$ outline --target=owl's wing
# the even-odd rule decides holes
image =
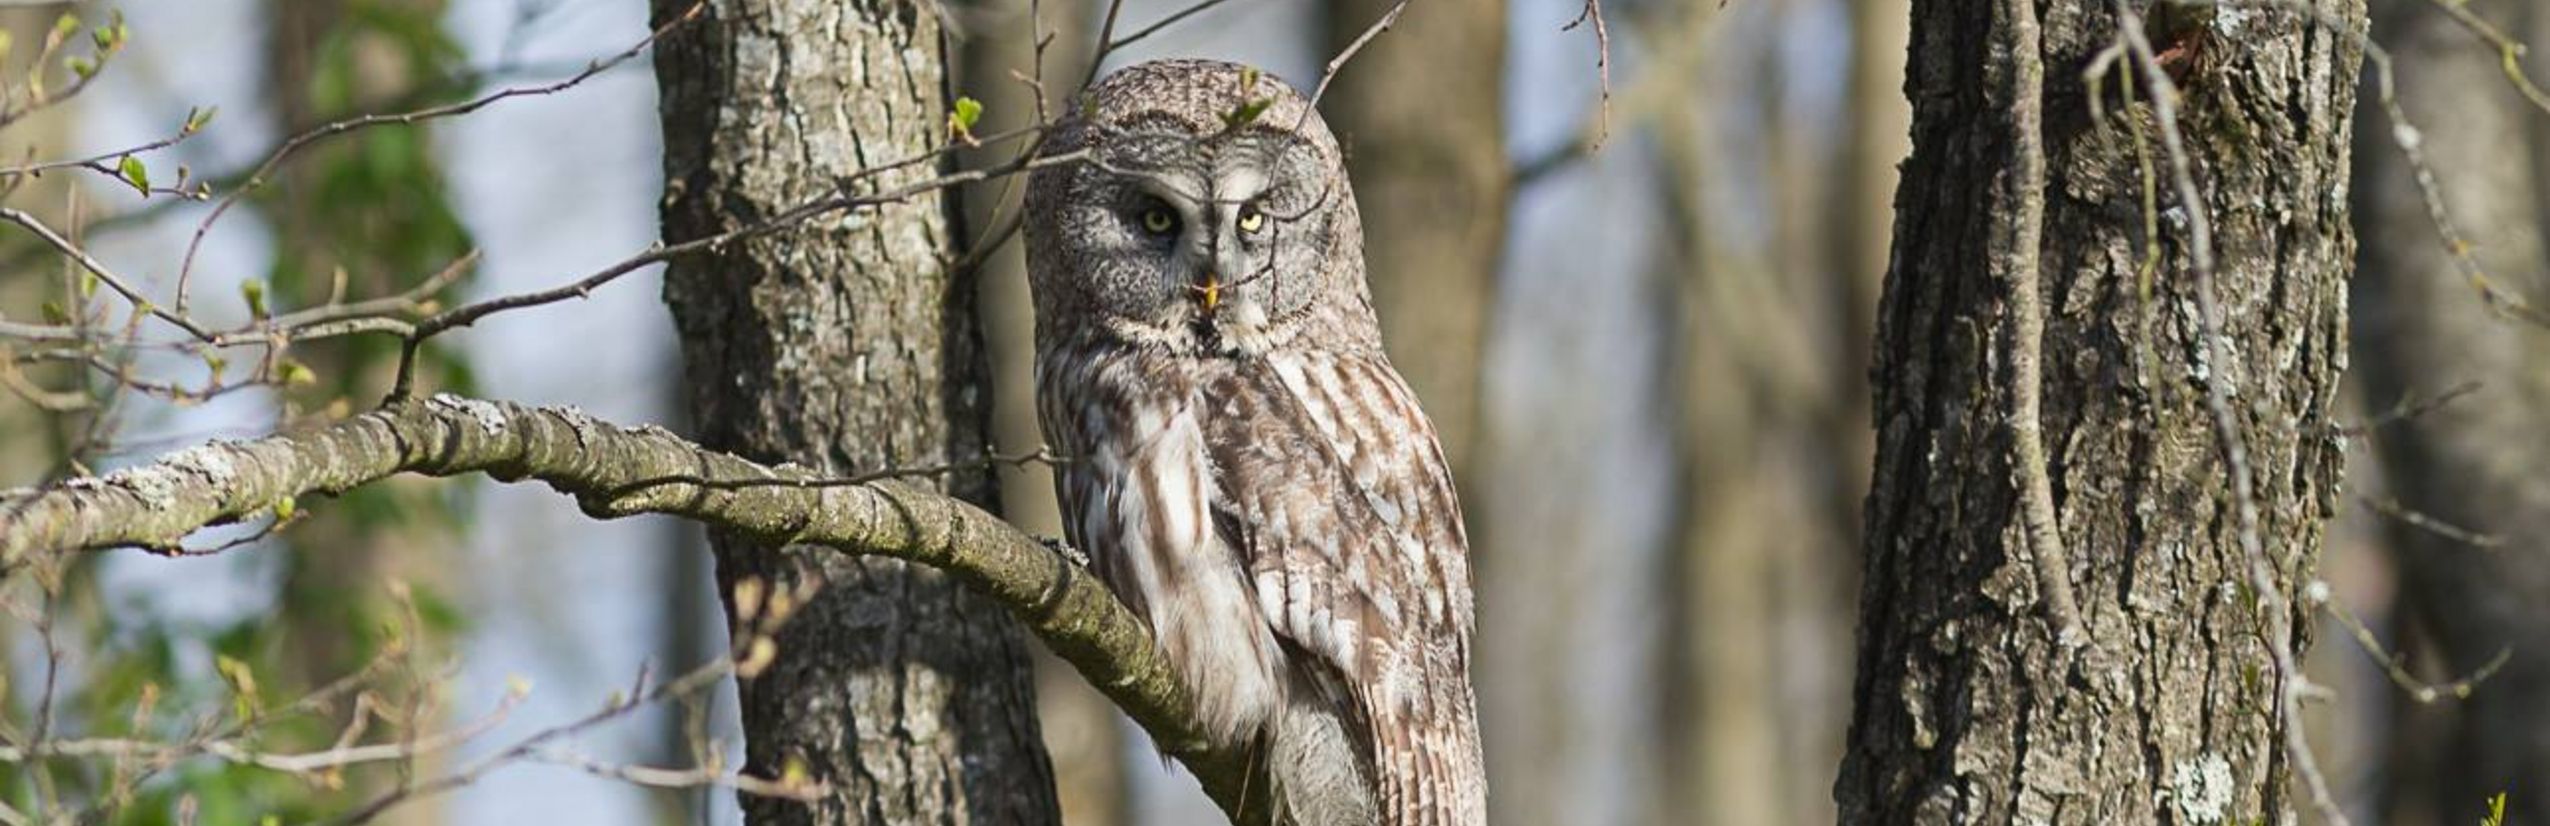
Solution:
[[[1259,607],[1280,638],[1327,669],[1372,733],[1385,822],[1415,824],[1479,822],[1484,795],[1468,666],[1473,617],[1466,542],[1450,473],[1433,430],[1404,382],[1380,355],[1277,354],[1246,363],[1207,389],[1206,440],[1217,490],[1214,525],[1250,573]]]

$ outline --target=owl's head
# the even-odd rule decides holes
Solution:
[[[1120,69],[1092,88],[1053,129],[1044,156],[1064,159],[1033,172],[1024,210],[1028,264],[1042,342],[1091,337],[1206,356],[1261,354],[1290,347],[1347,348],[1379,346],[1364,278],[1360,223],[1337,142],[1302,94],[1278,78],[1233,63],[1168,59]]]

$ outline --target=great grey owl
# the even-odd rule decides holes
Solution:
[[[1466,540],[1450,473],[1431,425],[1384,353],[1365,278],[1361,226],[1337,142],[1303,95],[1276,78],[1232,63],[1182,60],[1142,63],[1107,76],[1048,135],[1048,164],[1033,173],[1025,208],[1028,264],[1037,320],[1038,398],[1045,435],[1066,458],[1056,477],[1069,540],[1089,553],[1100,577],[1148,624],[1221,746],[1246,749],[1270,770],[1273,808],[1293,824],[1482,825],[1486,787],[1468,667],[1474,616]]]

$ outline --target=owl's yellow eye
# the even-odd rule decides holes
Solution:
[[[1177,221],[1176,216],[1165,208],[1155,207],[1144,212],[1141,221],[1144,229],[1153,234],[1166,234],[1176,227]]]
[[[1237,227],[1241,232],[1253,235],[1263,230],[1267,216],[1253,208],[1244,208],[1237,217]]]

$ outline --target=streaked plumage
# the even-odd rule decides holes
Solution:
[[[1383,352],[1364,279],[1360,226],[1334,138],[1291,87],[1232,64],[1173,60],[1126,68],[1099,84],[1088,107],[1056,127],[1049,152],[1090,151],[1090,162],[1040,169],[1029,188],[1026,230],[1038,321],[1039,403],[1049,441],[1069,459],[1057,473],[1067,532],[1118,595],[1146,619],[1197,700],[1206,729],[1223,743],[1259,749],[1275,778],[1277,804],[1297,823],[1468,826],[1485,822],[1485,787],[1468,666],[1473,614],[1466,545],[1451,479],[1431,426]]]

